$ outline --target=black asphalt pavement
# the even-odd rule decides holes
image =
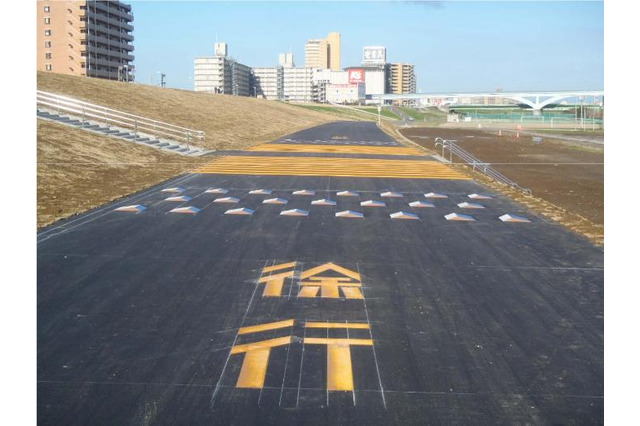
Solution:
[[[38,421],[42,424],[292,424],[493,424],[601,424],[604,420],[604,288],[603,251],[582,238],[473,181],[454,180],[188,174],[41,231],[38,236]],[[292,135],[288,139],[376,141],[391,142],[389,137],[367,123],[335,123]],[[250,363],[246,345],[285,341],[271,347],[263,383],[256,387],[239,387],[241,376],[256,380],[259,362]],[[338,297],[300,297],[318,281],[353,285],[340,288]],[[290,272],[276,297],[264,297],[265,279],[284,270]],[[476,222],[454,222],[444,219],[449,212],[472,215]],[[504,223],[497,218],[505,213],[526,217],[531,223]],[[419,220],[393,220],[389,214],[401,211],[416,214]],[[169,211],[186,205],[199,208],[198,214],[176,214]],[[362,212],[364,218],[340,218],[334,214],[347,210]],[[289,209],[307,210],[309,216],[297,217],[279,215]],[[145,205],[140,213],[114,211],[121,206]],[[253,215],[225,215],[226,210],[251,208]],[[409,207],[412,201],[432,201],[434,208]],[[458,203],[479,202],[485,209],[463,209]],[[385,201],[384,208],[359,205],[365,200]],[[189,202],[165,201],[171,195],[189,196]],[[352,378],[352,390],[330,390],[330,386],[350,386],[344,379]],[[265,347],[253,347],[254,356],[264,361]],[[426,199],[430,191],[448,195],[447,199]],[[468,194],[489,194],[493,199],[471,200]],[[335,200],[336,206],[311,204],[318,199]],[[286,205],[261,203],[270,198],[286,199]],[[213,202],[225,196],[239,199],[235,204]],[[270,189],[270,195],[248,194],[255,189]],[[382,197],[386,190],[401,193],[402,197]],[[204,192],[212,188],[226,189],[225,195]],[[298,190],[315,191],[314,195],[293,195]],[[174,186],[183,189],[180,193],[161,192]],[[356,191],[357,196],[340,196],[340,191]],[[255,330],[247,327],[284,322]],[[314,273],[322,265],[327,271]]]

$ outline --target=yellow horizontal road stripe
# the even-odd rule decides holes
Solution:
[[[286,345],[291,343],[293,337],[289,336],[287,337],[283,337],[252,343],[234,346],[231,350],[231,354],[237,354],[246,352],[250,351],[281,346]]]
[[[373,346],[373,340],[369,339],[360,339],[338,338],[318,338],[304,337],[304,344],[334,345],[345,346],[351,346],[355,345],[364,346]]]
[[[267,272],[293,267],[296,265],[296,261],[288,263],[275,265],[268,267],[262,269],[263,272]]]
[[[368,329],[370,328],[369,324],[361,323],[338,323],[316,322],[306,322],[305,325],[306,328],[335,328],[364,329]]]
[[[394,147],[351,145],[302,145],[280,144],[264,144],[247,149],[247,151],[268,152],[285,152],[308,153],[334,153],[357,154],[401,155],[415,155],[419,156],[424,155],[411,147]]]
[[[248,334],[258,332],[290,327],[294,326],[294,321],[292,318],[291,320],[287,320],[265,324],[262,324],[240,328],[238,334]]]
[[[223,157],[196,170],[196,173],[242,175],[316,176],[351,177],[408,178],[468,180],[470,179],[442,163],[432,161],[408,160],[390,160],[347,158],[299,157],[239,157]]]

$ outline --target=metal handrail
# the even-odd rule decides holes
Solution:
[[[453,156],[455,155],[464,161],[467,165],[471,165],[474,171],[478,170],[495,181],[518,189],[530,195],[532,193],[531,189],[524,188],[519,185],[491,167],[490,164],[480,160],[455,144],[456,140],[446,140],[439,137],[435,139],[435,146],[441,145],[442,149],[442,158],[446,160],[444,153],[445,149],[449,149],[449,163],[453,163]]]
[[[107,126],[110,124],[132,129],[137,136],[139,131],[146,132],[150,132],[154,137],[163,136],[172,139],[184,140],[189,144],[195,140],[202,141],[205,139],[205,132],[191,129],[117,110],[99,105],[93,104],[68,97],[37,90],[37,104],[51,107],[57,109],[59,113],[63,111],[74,114],[78,114],[82,116],[82,122],[88,117],[95,118],[105,122]]]

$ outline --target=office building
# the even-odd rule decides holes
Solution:
[[[325,68],[337,71],[341,69],[341,37],[340,33],[332,32],[324,39],[312,39],[307,42],[305,46],[305,67],[310,68]]]
[[[37,4],[37,70],[66,74],[86,76],[125,81],[134,81],[133,54],[133,16],[131,6],[117,1],[65,1],[39,0]]]

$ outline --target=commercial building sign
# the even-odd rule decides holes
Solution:
[[[380,65],[386,63],[386,47],[378,46],[370,46],[368,47],[364,47],[363,52],[363,64],[369,65],[370,64],[376,64]]]
[[[349,69],[348,73],[348,77],[349,83],[353,84],[354,83],[364,83],[365,81],[365,73],[364,69]]]

